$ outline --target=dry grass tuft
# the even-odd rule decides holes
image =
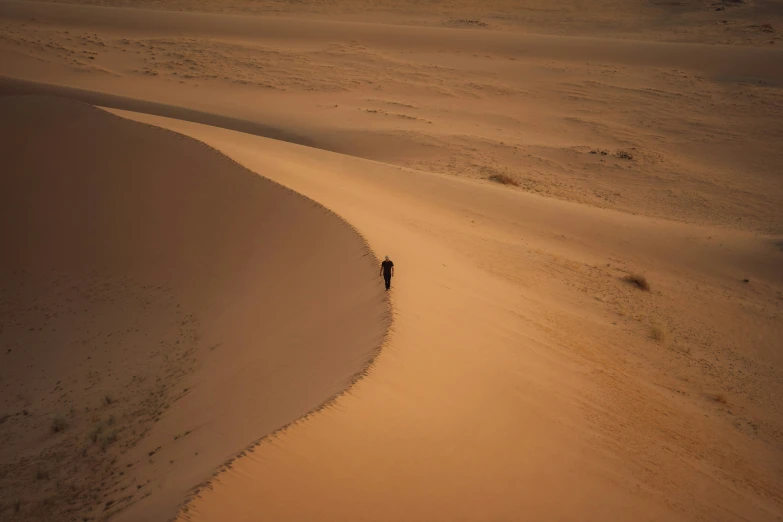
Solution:
[[[505,174],[492,174],[487,178],[491,181],[502,184],[506,185],[519,186],[519,183],[513,178]]]
[[[645,291],[650,291],[650,286],[645,276],[637,273],[631,273],[624,278],[624,280],[632,284]]]
[[[68,424],[66,418],[59,416],[52,419],[51,430],[54,433],[59,433],[65,430]]]
[[[713,397],[715,401],[725,405],[728,403],[727,397],[722,393],[718,393]]]
[[[100,422],[94,426],[90,433],[90,440],[94,443],[98,442],[99,437],[102,432],[104,427],[102,422]]]
[[[115,430],[114,429],[102,438],[100,446],[101,450],[105,452],[109,446],[113,443],[117,441],[117,434]]]

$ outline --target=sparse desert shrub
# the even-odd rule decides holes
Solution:
[[[52,433],[59,433],[65,430],[68,424],[66,419],[61,416],[57,416],[52,420],[51,429]]]
[[[507,185],[519,186],[519,183],[513,178],[505,174],[492,174],[487,178],[491,181],[502,184]]]
[[[90,440],[94,443],[98,442],[99,437],[103,430],[103,424],[104,423],[100,422],[94,426],[90,433]]]
[[[722,393],[718,393],[714,395],[714,399],[715,401],[725,405],[728,403],[727,397]]]
[[[14,503],[14,511],[18,513],[21,509],[21,500],[17,499]]]
[[[111,405],[114,401],[114,399],[112,395],[108,393],[104,395],[104,403],[107,405]]]
[[[113,430],[106,434],[101,440],[101,450],[104,451],[113,443],[117,441],[117,435],[115,430]]]
[[[450,21],[452,24],[470,26],[482,27],[486,27],[488,24],[484,22],[479,20],[465,19],[455,19]]]
[[[662,327],[657,325],[653,325],[651,329],[651,333],[650,334],[651,338],[659,342],[663,342],[665,338],[665,333]]]
[[[624,279],[628,282],[632,284],[645,291],[650,291],[650,287],[648,282],[645,276],[637,273],[632,273],[627,275]]]
[[[615,154],[617,158],[622,159],[631,160],[633,159],[633,155],[627,151],[623,150],[618,150]]]

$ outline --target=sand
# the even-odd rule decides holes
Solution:
[[[584,204],[688,222],[780,234],[782,191],[777,168],[783,159],[775,138],[781,136],[783,51],[772,46],[752,47],[612,39],[604,37],[562,36],[302,19],[286,19],[77,6],[6,1],[0,7],[6,22],[0,56],[6,77],[89,91],[79,99],[101,105],[206,123],[410,168],[479,179],[507,175],[527,191]]]
[[[131,290],[85,285],[88,295],[129,309],[136,298],[154,304],[157,321],[139,329],[165,344],[160,348],[108,341],[100,372],[115,367],[118,354],[138,362],[183,350],[184,360],[159,376],[169,391],[145,416],[123,412],[123,436],[105,446],[118,453],[129,429],[140,433],[133,464],[117,479],[123,460],[105,460],[108,488],[92,488],[93,517],[115,513],[117,520],[524,520],[779,520],[783,514],[781,483],[783,291],[783,184],[780,179],[783,54],[775,45],[780,11],[775,4],[687,3],[638,7],[616,2],[581,4],[448,4],[373,3],[362,13],[354,3],[135,3],[143,9],[7,1],[0,4],[0,92],[65,96],[196,140],[130,123],[71,102],[47,100],[41,113],[15,98],[7,107],[18,112],[9,129],[26,125],[49,136],[4,138],[19,163],[58,147],[60,136],[99,135],[115,154],[101,157],[133,179],[142,157],[154,157],[156,189],[139,191],[134,201],[164,193],[169,176],[188,187],[187,157],[212,183],[201,195],[231,214],[219,223],[191,218],[184,237],[206,238],[200,256],[223,254],[208,273],[191,267],[192,243],[141,244],[136,231],[114,238],[110,250],[167,258],[151,275],[158,286],[136,287],[140,262],[106,263]],[[30,456],[23,486],[30,497],[15,518],[35,520],[85,496],[61,488],[91,480],[87,463],[72,471],[53,497],[53,478],[32,478],[52,441],[50,411],[41,409],[33,423],[8,431],[12,416],[0,427],[10,440],[43,431],[43,439],[18,442]],[[310,312],[299,315],[304,293],[269,292],[266,281],[290,281],[321,237],[347,283],[336,282],[319,295],[340,299],[334,311],[326,297],[307,299]],[[286,244],[276,274],[262,277],[243,263],[246,243],[270,234]],[[92,260],[91,242],[110,230],[83,226],[73,220],[79,242],[12,240]],[[90,409],[72,423],[82,440],[112,413],[90,373],[77,382],[91,389]],[[29,375],[68,382],[40,361],[22,359],[13,384],[36,399],[54,400]],[[267,210],[270,219],[242,219],[242,212],[262,212],[236,179],[285,193],[293,204]],[[321,340],[266,329],[296,317],[294,331],[332,322],[325,310],[346,320],[322,351]],[[76,194],[93,185],[97,170],[83,153],[68,171]],[[376,262],[387,253],[395,261],[390,326]],[[172,220],[201,215],[186,198],[166,205]],[[222,306],[245,312],[245,324],[216,313],[209,291],[223,295]],[[122,133],[132,130],[158,152],[136,154]],[[234,356],[218,361],[204,339],[220,337]],[[138,231],[140,213],[126,207],[117,225]],[[33,216],[67,215],[38,202],[23,211]],[[112,333],[114,313],[84,315]],[[328,234],[299,234],[290,225],[332,227]],[[286,372],[261,372],[258,350]],[[125,501],[117,486],[144,484],[137,497]],[[3,486],[2,514],[14,512],[14,497]],[[55,182],[47,181],[30,201],[46,201]],[[213,428],[184,435],[197,416]],[[42,113],[61,114],[60,123],[49,131]],[[647,279],[649,291],[627,281],[637,272]],[[226,468],[219,465],[251,443],[250,450]],[[19,463],[3,456],[3,481]],[[29,293],[37,299],[55,297],[51,286]],[[87,455],[100,454],[105,427]],[[130,363],[116,374],[128,380],[136,370]],[[31,249],[30,259],[54,259]],[[43,179],[61,179],[42,166]],[[36,151],[10,144],[39,143]],[[192,351],[170,342],[185,338]],[[38,320],[18,316],[25,328]]]
[[[0,97],[3,160],[2,195],[2,375],[3,404],[2,481],[4,511],[19,499],[24,516],[47,520],[109,515],[133,505],[133,519],[170,518],[189,491],[251,442],[308,413],[348,386],[372,359],[386,331],[387,303],[373,276],[375,262],[362,239],[342,220],[310,201],[249,172],[193,140],[112,116],[89,105],[54,98]]]

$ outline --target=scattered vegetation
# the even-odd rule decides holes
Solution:
[[[108,447],[113,443],[117,441],[117,435],[116,430],[113,430],[107,434],[101,440],[101,450],[105,452]]]
[[[725,405],[728,403],[727,397],[722,393],[718,393],[713,397],[715,401]]]
[[[505,185],[519,186],[519,183],[513,178],[505,174],[492,174],[487,178],[491,181]]]
[[[20,511],[21,507],[21,500],[17,499],[14,503],[14,511],[18,513]]]
[[[455,19],[450,21],[450,23],[458,25],[470,26],[477,27],[484,27],[488,26],[488,24],[479,20],[463,19]]]
[[[97,443],[101,433],[103,432],[103,427],[104,427],[102,422],[100,422],[94,426],[90,433],[90,439],[93,443]]]
[[[637,273],[630,273],[623,279],[626,281],[645,291],[650,291],[650,286],[645,276]]]
[[[51,429],[52,433],[59,433],[65,430],[68,424],[66,419],[62,416],[57,416],[52,420]]]
[[[188,435],[193,430],[188,430],[184,432],[185,433],[175,435],[174,438],[174,440],[178,440],[180,438]]]
[[[620,159],[630,160],[634,160],[632,154],[627,151],[623,150],[618,150],[615,154],[616,157]]]
[[[104,397],[104,403],[107,405],[111,405],[114,401],[114,399],[112,395],[107,393]]]

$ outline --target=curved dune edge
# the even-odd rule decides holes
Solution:
[[[3,474],[3,499],[20,498],[22,517],[94,516],[146,520],[171,518],[192,489],[262,436],[322,409],[368,372],[386,336],[390,320],[389,302],[376,276],[377,261],[363,237],[340,217],[307,198],[250,171],[201,142],[163,129],[126,120],[79,102],[43,97],[0,97],[0,147],[4,160],[0,206],[3,259],[0,263],[5,305],[0,313],[4,351],[0,381],[11,417],[3,419],[2,465],[16,471]],[[47,434],[54,418],[63,419],[64,428]],[[22,434],[45,434],[42,438],[16,436]],[[60,482],[77,490],[60,490]]]
[[[266,440],[202,490],[180,514],[181,521],[247,520],[393,521],[510,520],[731,520],[738,513],[753,520],[775,520],[780,506],[772,442],[737,431],[708,390],[740,386],[735,374],[718,369],[742,356],[744,371],[753,375],[753,394],[780,389],[775,341],[780,321],[744,316],[734,300],[714,301],[723,288],[774,307],[782,280],[777,266],[783,259],[775,238],[625,215],[281,143],[228,130],[140,114],[113,111],[124,116],[169,128],[207,142],[236,160],[326,205],[357,226],[375,250],[391,254],[399,271],[393,287],[395,323],[372,374],[362,380],[332,408]],[[685,353],[679,339],[660,343],[650,338],[649,325],[657,321],[698,333],[711,345],[689,345],[699,353]],[[648,295],[622,281],[625,274],[642,270],[658,289]],[[706,374],[689,361],[707,355],[717,359],[715,374]],[[770,404],[740,393],[733,399],[744,408],[770,408]],[[732,326],[739,323],[767,334],[757,344]],[[761,415],[770,422],[779,422],[780,412],[773,407]],[[750,289],[734,276],[745,272],[758,285]],[[701,465],[683,465],[701,457]]]

